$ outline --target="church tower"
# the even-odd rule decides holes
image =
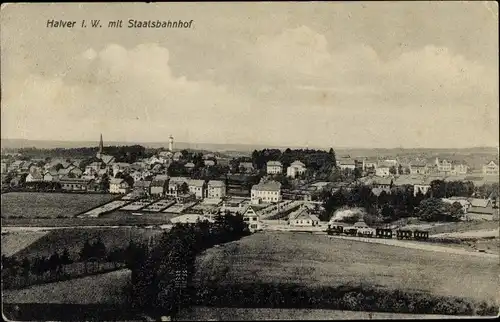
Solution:
[[[103,139],[102,134],[101,132],[100,139],[98,153],[96,155],[97,158],[100,159],[103,153]]]
[[[169,151],[172,152],[173,152],[173,149],[174,139],[172,135],[170,135],[169,140]]]

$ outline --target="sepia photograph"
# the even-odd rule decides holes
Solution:
[[[491,1],[356,1],[96,3],[5,3],[0,9],[1,171],[1,262],[2,318],[7,321],[184,321],[347,320],[498,318],[500,310],[499,163],[499,35],[498,2]]]

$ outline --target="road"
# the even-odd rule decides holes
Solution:
[[[361,237],[339,236],[333,236],[329,235],[330,238],[342,239],[365,242],[370,243],[375,243],[408,248],[429,251],[441,252],[451,254],[475,256],[494,259],[498,260],[500,259],[499,255],[495,254],[486,253],[478,252],[472,252],[464,250],[464,249],[448,247],[439,246],[423,242],[417,242],[405,241],[394,239],[387,239],[371,238]]]
[[[72,226],[50,227],[31,227],[11,226],[7,226],[1,227],[1,233],[14,232],[32,232],[45,231],[59,229],[77,229],[100,228],[152,228],[152,225],[137,227],[139,226],[126,226],[120,225],[106,226]],[[158,225],[162,229],[170,229],[173,225]]]

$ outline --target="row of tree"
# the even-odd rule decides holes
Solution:
[[[272,149],[254,150],[251,157],[251,161],[257,169],[265,169],[266,165],[268,161],[281,161],[285,170],[293,162],[297,160],[303,162],[307,167],[320,172],[330,173],[336,165],[336,158],[335,151],[331,148],[328,152],[323,150],[305,149],[295,149],[293,150],[288,148],[284,151],[277,149]]]
[[[159,310],[166,312],[175,313],[176,309],[189,302],[193,292],[193,277],[195,273],[195,256],[206,249],[218,244],[238,239],[249,234],[248,227],[241,215],[231,215],[227,213],[216,217],[214,223],[204,221],[186,225],[175,225],[170,231],[163,234],[159,241],[145,257],[137,259],[132,269],[131,306],[137,309],[144,310]]]
[[[360,184],[350,189],[340,189],[332,193],[328,190],[321,193],[320,198],[323,202],[324,211],[320,215],[320,219],[326,221],[330,220],[334,213],[338,210],[344,208],[364,208],[367,213],[366,219],[369,223],[384,222],[390,222],[403,218],[417,216],[424,220],[430,221],[445,220],[458,220],[463,213],[461,205],[458,203],[450,204],[442,201],[438,198],[434,197],[431,190],[424,195],[420,191],[415,195],[411,185],[406,185],[402,187],[392,188],[389,193],[385,191],[380,192],[378,196],[374,194],[370,186]],[[431,186],[438,186],[438,184],[431,184]],[[354,221],[357,219],[352,217],[350,219]]]

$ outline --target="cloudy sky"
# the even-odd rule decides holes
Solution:
[[[321,147],[445,147],[498,146],[499,128],[498,85],[498,8],[496,2],[336,3],[248,3],[75,4],[11,4],[1,9],[1,137],[46,140],[97,140],[100,132],[109,141],[162,142],[171,134],[179,141],[197,143],[240,143]],[[125,27],[128,19],[151,20],[194,20],[192,29],[130,29]],[[109,20],[124,19],[124,29],[79,28],[82,19],[100,19],[105,26]],[[47,19],[78,21],[76,28],[46,28]]]

